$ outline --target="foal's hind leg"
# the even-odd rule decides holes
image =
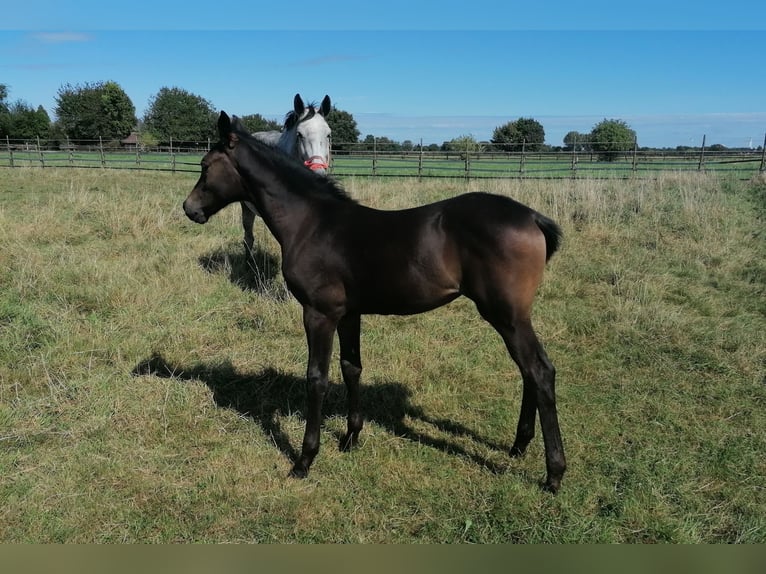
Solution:
[[[518,457],[523,455],[535,434],[535,426],[537,410],[537,390],[533,380],[523,380],[523,393],[520,413],[515,440],[510,452],[511,457]]]
[[[512,358],[519,368],[523,379],[523,397],[516,437],[510,452],[511,456],[519,456],[523,453],[534,435],[535,411],[539,411],[545,450],[547,476],[544,488],[554,493],[559,489],[566,465],[556,409],[555,392],[555,370],[533,330],[528,311],[528,305],[503,303],[513,298],[497,295],[475,299],[479,312],[501,335]]]
[[[535,334],[530,321],[526,319],[510,322],[490,321],[502,336],[511,355],[521,371],[524,384],[524,392],[517,434],[511,454],[517,455],[522,453],[531,439],[534,431],[534,409],[535,403],[539,411],[545,451],[547,475],[545,489],[554,493],[558,491],[566,466],[557,413],[555,395],[555,370]]]
[[[253,228],[256,215],[244,202],[241,203],[242,213],[242,224],[244,233],[245,255],[246,259],[249,259],[253,257],[254,238],[253,233]]]
[[[347,433],[341,440],[339,446],[341,450],[348,451],[357,444],[359,435],[363,425],[363,419],[360,408],[360,377],[362,370],[360,354],[360,315],[342,317],[337,329],[340,345],[340,362],[343,379],[347,389],[348,404]]]

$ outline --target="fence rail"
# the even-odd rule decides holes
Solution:
[[[766,137],[760,149],[727,149],[705,148],[704,139],[702,147],[677,150],[634,149],[618,153],[605,160],[596,152],[579,149],[564,151],[506,151],[488,144],[477,150],[431,151],[421,147],[411,150],[385,150],[363,143],[333,145],[330,172],[337,176],[492,178],[652,177],[666,171],[700,171],[732,174],[745,179],[766,170]],[[183,142],[149,148],[123,146],[118,143],[99,140],[56,142],[11,140],[7,138],[0,145],[0,167],[57,167],[150,170],[198,173],[200,159],[210,148],[211,142]]]

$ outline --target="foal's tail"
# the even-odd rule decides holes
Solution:
[[[551,219],[539,213],[535,212],[534,217],[535,223],[543,233],[546,241],[546,261],[548,261],[557,250],[559,248],[563,235],[561,228]]]

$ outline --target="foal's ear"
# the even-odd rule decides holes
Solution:
[[[229,147],[233,147],[239,140],[239,138],[233,131],[232,119],[222,110],[218,120],[218,129],[220,141],[227,143]],[[235,115],[234,120],[235,123],[239,121]]]
[[[321,103],[319,112],[322,116],[326,116],[331,110],[331,101],[329,95],[325,95],[325,96]]]
[[[218,131],[220,140],[223,141],[227,140],[229,135],[231,132],[231,121],[229,117],[225,111],[221,111],[218,120]]]

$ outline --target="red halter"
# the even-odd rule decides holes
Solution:
[[[314,170],[325,169],[325,170],[329,168],[329,164],[325,162],[325,160],[320,156],[316,155],[312,156],[307,160],[304,163],[309,169]]]

